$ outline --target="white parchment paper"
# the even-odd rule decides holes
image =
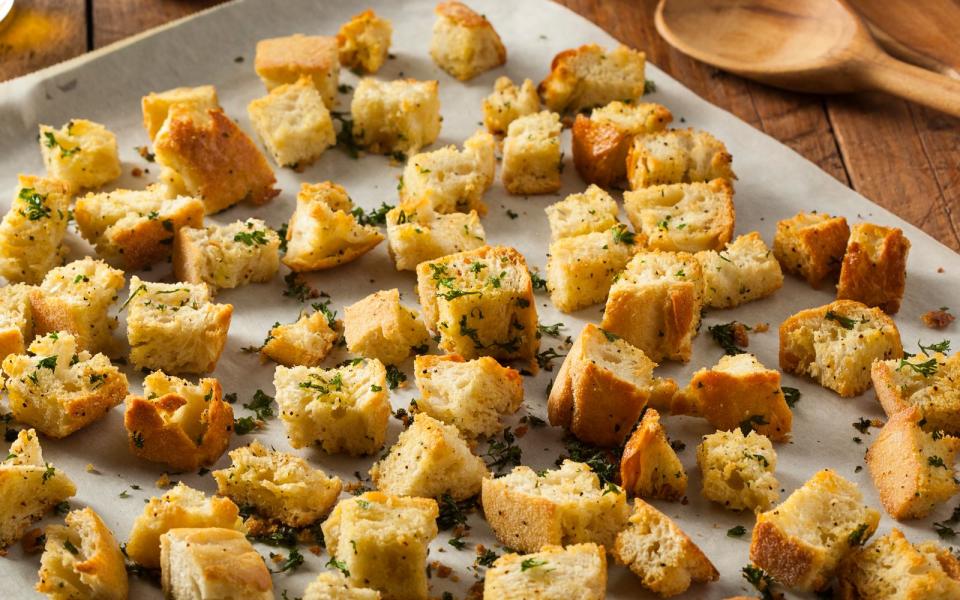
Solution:
[[[161,31],[0,86],[0,186],[6,211],[18,172],[43,173],[36,137],[38,122],[57,126],[77,116],[102,122],[118,135],[125,174],[116,186],[142,188],[155,178],[158,168],[140,158],[134,147],[149,144],[141,123],[140,98],[147,93],[185,85],[216,84],[224,110],[252,134],[245,105],[266,92],[253,70],[254,47],[258,39],[295,33],[334,35],[342,22],[368,6],[394,22],[393,58],[376,77],[439,79],[443,119],[442,135],[433,148],[463,141],[479,126],[481,101],[499,75],[542,80],[555,53],[590,41],[611,46],[616,41],[591,23],[546,0],[472,0],[470,4],[490,18],[508,47],[508,65],[461,84],[434,66],[427,52],[434,15],[432,0],[343,2],[307,0],[247,0],[226,5]],[[737,234],[758,230],[770,245],[776,221],[802,210],[817,210],[904,228],[912,244],[905,302],[896,319],[906,347],[947,337],[960,344],[956,324],[943,333],[923,329],[918,316],[931,308],[956,305],[960,282],[956,253],[847,188],[785,146],[703,100],[654,67],[647,66],[658,91],[647,97],[672,109],[676,123],[705,129],[727,142],[739,180],[736,184]],[[119,406],[102,420],[64,440],[42,439],[46,461],[67,472],[79,487],[72,506],[92,505],[123,542],[147,498],[163,492],[154,485],[163,469],[130,456]],[[879,508],[877,495],[865,468],[858,472],[873,435],[862,435],[850,425],[859,418],[884,416],[872,392],[847,400],[810,382],[786,375],[782,384],[801,388],[803,395],[794,412],[793,441],[778,445],[778,476],[784,498],[819,468],[830,467],[859,484],[869,504]],[[703,421],[672,416],[664,421],[670,437],[686,443],[679,455],[690,478],[687,503],[656,503],[698,543],[722,573],[719,583],[694,586],[683,598],[719,598],[751,591],[739,571],[748,561],[749,533],[739,540],[725,536],[728,529],[739,524],[751,530],[754,516],[724,511],[704,501],[694,453],[699,437],[712,431]],[[259,345],[274,321],[293,322],[304,305],[282,296],[284,267],[274,283],[221,292],[217,300],[236,306],[228,344],[215,373],[227,392],[236,392],[245,403],[259,387],[273,396],[272,368],[240,348]],[[277,227],[290,217],[299,183],[332,180],[345,186],[355,201],[366,209],[397,202],[396,188],[400,167],[377,155],[354,161],[340,150],[331,150],[304,173],[276,170],[282,194],[266,207],[239,206],[210,219],[221,224],[254,215]],[[770,332],[751,335],[750,348],[766,366],[777,366],[777,325],[793,312],[832,301],[833,289],[814,290],[791,276],[775,296],[731,310],[709,312],[689,365],[666,363],[658,372],[685,385],[693,370],[716,363],[722,352],[706,333],[706,326],[720,322],[771,323]],[[509,197],[498,181],[485,197],[491,209],[484,222],[489,243],[516,246],[533,267],[545,268],[549,232],[543,207],[585,187],[570,162],[569,131],[565,131],[566,165],[563,189],[553,196]],[[384,243],[355,263],[309,276],[309,283],[331,295],[336,311],[376,290],[399,287],[407,304],[416,305],[415,276],[394,271]],[[451,590],[458,599],[483,571],[472,570],[477,542],[498,549],[486,523],[475,513],[466,549],[458,551],[448,544],[451,534],[443,531],[431,546],[431,557],[453,568],[453,578],[431,580],[432,597]],[[33,598],[40,556],[24,556],[17,545],[0,562],[0,597]],[[524,463],[536,469],[551,467],[563,450],[559,428],[534,429],[520,440]],[[330,557],[313,555],[301,546],[307,562],[294,573],[274,575],[277,596],[298,597]],[[575,336],[587,321],[600,321],[602,305],[571,315],[560,314],[541,293],[536,302],[542,324],[565,323],[564,334]],[[364,477],[373,459],[350,460],[309,450],[301,452],[312,464],[351,482],[358,470]],[[546,418],[545,388],[556,370],[525,378],[526,401],[510,425],[527,413]],[[610,598],[651,597],[626,568],[610,568]],[[927,519],[898,525],[912,541],[935,537],[931,523],[950,514],[950,502]],[[255,436],[278,449],[290,451],[279,419]],[[410,362],[402,366],[412,382],[391,394],[393,407],[406,407],[415,396]],[[160,589],[132,576],[131,598],[160,598]],[[211,494],[217,489],[211,475],[173,476]],[[92,251],[73,229],[69,237],[74,259]],[[170,267],[164,263],[139,276],[152,280],[170,280]],[[401,425],[391,418],[388,445],[396,439]],[[142,377],[127,366],[133,390],[139,390]],[[885,515],[878,532],[887,533],[896,524]],[[231,448],[248,443],[254,436],[234,436]],[[138,179],[129,174],[137,165],[151,172]],[[349,111],[349,95],[341,95],[338,110]],[[344,71],[340,82],[355,85],[356,76]],[[345,357],[342,351],[328,359],[332,365]],[[286,550],[258,546],[264,554]],[[236,416],[251,414],[237,403]],[[542,349],[559,343],[544,337]],[[215,468],[230,464],[225,454]]]

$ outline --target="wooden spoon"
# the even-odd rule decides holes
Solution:
[[[655,21],[659,33],[673,46],[692,57],[730,72],[776,86],[804,92],[839,93],[868,90],[884,91],[960,117],[960,82],[897,60],[884,53],[873,40],[860,18],[841,0],[661,0],[656,10]]]

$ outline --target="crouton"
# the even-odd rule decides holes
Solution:
[[[627,177],[632,190],[664,184],[707,182],[717,179],[736,180],[731,166],[732,158],[723,142],[706,132],[688,129],[657,132],[635,136],[634,141],[628,152],[626,163]]]
[[[538,91],[548,109],[560,113],[577,113],[584,109],[606,105],[613,101],[634,102],[643,95],[645,86],[645,54],[622,45],[609,52],[594,43],[561,52],[553,58],[549,75],[539,84]]]
[[[901,360],[877,360],[872,363],[871,377],[878,400],[888,416],[892,416],[911,406],[916,406],[921,414],[924,430],[930,432],[942,431],[955,435],[960,434],[960,352],[948,357],[934,352],[920,352],[912,357]]]
[[[560,140],[561,126],[558,114],[547,111],[540,112],[520,117],[511,122],[503,146],[503,154],[501,175],[504,186],[510,194],[519,195],[547,194],[557,191],[561,185],[562,154]]]
[[[552,303],[563,312],[568,313],[605,301],[614,282],[639,247],[635,235],[621,223],[603,232],[596,232],[559,239],[549,245],[547,267],[547,286]]]
[[[429,336],[417,312],[400,304],[400,292],[395,288],[374,293],[347,307],[344,312],[344,333],[348,350],[352,353],[371,358],[375,358],[386,364],[400,363],[414,353],[416,348],[427,345]]]
[[[409,79],[381,82],[368,77],[360,80],[354,92],[351,104],[353,138],[357,145],[371,152],[381,154],[410,155],[431,144],[437,139],[441,129],[440,106],[437,81],[420,81]]]
[[[123,553],[113,534],[100,517],[90,507],[72,511],[65,516],[66,526],[50,525],[45,529],[45,542],[36,590],[55,600],[69,600],[75,598],[88,598],[100,600],[126,600],[128,596],[128,579]]]
[[[438,213],[467,212],[474,210],[481,216],[486,214],[487,208],[482,199],[483,195],[492,184],[495,176],[494,136],[480,129],[464,142],[463,150],[459,151],[452,145],[430,152],[415,154],[408,161],[402,173],[399,191],[402,205],[418,201],[427,204]]]
[[[521,555],[511,552],[499,557],[486,572],[483,596],[484,600],[525,600],[531,598],[542,600],[602,600],[606,597],[607,571],[606,553],[603,547],[592,543],[564,546],[546,545],[539,552]]]
[[[899,310],[905,287],[907,256],[911,245],[900,228],[889,228],[867,223],[857,223],[851,230],[841,267],[837,295],[837,299],[847,299],[859,301],[869,306],[877,306],[889,314],[895,314]]]
[[[303,600],[380,600],[381,596],[379,592],[370,588],[353,586],[341,571],[327,571],[321,573],[309,584],[304,593]]]
[[[278,166],[297,170],[310,165],[321,156],[326,149],[336,143],[336,137],[331,116],[322,98],[309,77],[304,76],[295,83],[281,85],[272,89],[267,96],[250,101],[247,111],[254,128]]]
[[[415,270],[418,264],[460,252],[474,250],[485,245],[485,232],[477,212],[473,209],[467,213],[438,214],[426,202],[415,205],[402,205],[389,211],[386,218],[388,250],[398,270]]]
[[[551,231],[551,240],[555,241],[564,238],[582,235],[590,233],[606,231],[619,225],[617,204],[610,194],[595,185],[590,185],[584,192],[570,195],[558,202],[547,206],[545,210]]]
[[[160,537],[160,554],[161,582],[165,597],[174,600],[205,600],[211,598],[242,598],[246,600],[271,600],[275,599],[270,572],[261,556],[242,532],[227,528],[209,527],[171,529]]]
[[[484,15],[480,15],[461,2],[440,2],[435,9],[437,19],[434,25],[429,52],[435,63],[446,72],[462,81],[466,81],[484,72],[504,64],[507,58],[506,50],[498,34]]]
[[[624,204],[626,212],[635,229],[644,235],[647,247],[655,250],[695,252],[709,250],[720,251],[731,240],[734,228],[735,216],[733,197],[733,188],[726,179],[715,179],[709,182],[683,183],[658,185],[624,193]]]
[[[290,324],[276,325],[269,332],[266,341],[260,349],[261,357],[289,367],[300,365],[308,367],[318,366],[329,354],[334,344],[340,337],[340,333],[333,328],[337,323],[331,321],[323,311],[316,311],[311,314],[303,313],[296,322]]]
[[[168,116],[171,106],[175,104],[184,104],[200,111],[220,108],[217,92],[213,85],[203,85],[195,87],[179,87],[159,93],[152,92],[142,98],[141,102],[144,127],[151,141],[153,140]]]
[[[774,255],[786,272],[801,275],[813,288],[818,288],[826,278],[839,272],[845,252],[850,232],[845,218],[822,214],[801,212],[793,217],[778,222],[774,242]]]
[[[338,55],[341,66],[354,70],[360,70],[367,73],[376,73],[388,58],[392,34],[392,25],[389,20],[378,16],[373,10],[368,9],[356,15],[341,26],[337,35]]]
[[[639,497],[679,500],[685,496],[688,478],[674,450],[671,446],[660,420],[660,415],[654,408],[648,408],[638,426],[633,432],[625,447],[620,465],[621,482],[627,491]]]
[[[117,179],[121,173],[116,136],[103,125],[83,119],[73,119],[59,130],[47,125],[40,125],[38,139],[48,177],[68,183],[74,191],[86,188],[96,188]]]
[[[727,243],[725,248],[719,251],[710,250],[697,252],[695,258],[701,264],[704,280],[703,305],[712,308],[732,308],[748,302],[770,296],[783,286],[783,276],[780,265],[757,231],[737,237],[733,242]]]
[[[0,288],[0,361],[12,354],[25,354],[27,344],[33,339],[33,320],[30,299],[32,287],[25,284],[8,284]]]
[[[179,280],[191,283],[206,283],[214,290],[238,287],[250,283],[261,283],[271,281],[278,271],[280,260],[279,253],[280,237],[261,220],[253,218],[223,226],[213,225],[202,228],[185,227],[176,231],[173,248],[173,268],[175,277]]]
[[[63,242],[68,224],[70,200],[69,185],[63,181],[19,174],[17,190],[11,203],[11,207],[0,223],[0,275],[12,283],[38,284],[49,270],[61,264],[67,252]]]
[[[703,484],[702,493],[704,497],[730,510],[749,510],[760,512],[768,510],[779,498],[780,485],[774,474],[778,458],[768,437],[751,430],[745,437],[740,428],[704,436],[697,450],[697,462],[701,471]]]
[[[505,135],[510,124],[519,117],[540,112],[540,101],[535,87],[530,79],[525,79],[519,87],[512,82],[508,77],[498,77],[494,84],[494,91],[484,99],[482,106],[484,125],[489,132],[496,135]]]
[[[294,83],[303,76],[310,77],[323,98],[328,109],[336,106],[340,67],[338,43],[337,38],[330,36],[306,36],[299,33],[290,36],[260,40],[257,44],[254,69],[269,91],[281,85]]]

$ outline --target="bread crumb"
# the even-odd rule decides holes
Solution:
[[[760,333],[767,332],[770,326],[769,323],[764,322],[758,323],[753,326],[753,331]]]
[[[168,474],[165,471],[161,476],[155,483],[156,487],[163,489],[171,486],[171,481]]]
[[[87,463],[86,467],[85,468],[86,472],[94,474],[100,474],[100,470],[99,472],[92,463]]]
[[[26,532],[22,537],[20,541],[24,554],[35,554],[43,550],[45,542],[45,536],[42,529],[38,528],[33,528]]]
[[[933,329],[943,329],[950,325],[955,320],[955,316],[950,313],[946,307],[941,307],[940,309],[928,311],[921,316],[921,319],[926,327]]]

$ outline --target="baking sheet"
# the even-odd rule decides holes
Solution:
[[[77,116],[104,123],[118,135],[125,174],[116,186],[142,188],[154,179],[159,168],[142,160],[134,148],[149,144],[141,123],[140,96],[183,85],[216,84],[224,110],[252,134],[245,105],[266,92],[253,71],[254,47],[258,39],[295,33],[332,34],[351,16],[369,6],[394,22],[393,55],[376,77],[438,79],[444,120],[440,138],[432,148],[465,140],[481,123],[480,105],[498,75],[542,80],[555,53],[589,41],[611,46],[617,42],[590,22],[547,0],[515,2],[473,0],[469,3],[493,22],[509,51],[508,65],[461,84],[435,67],[427,52],[434,17],[432,1],[317,2],[313,0],[247,0],[226,5],[128,43],[0,85],[0,185],[5,212],[19,173],[43,173],[36,137],[36,123],[59,125]],[[931,308],[955,305],[960,284],[956,253],[839,183],[793,151],[726,112],[706,102],[650,64],[647,75],[658,89],[646,98],[671,108],[677,126],[702,127],[724,140],[735,159],[737,234],[758,230],[771,245],[776,221],[802,210],[817,210],[903,228],[912,243],[906,297],[896,320],[907,348],[948,337],[958,345],[957,325],[939,333],[923,328],[918,316]],[[163,492],[154,485],[163,469],[130,456],[120,406],[104,419],[62,441],[42,439],[46,460],[69,474],[79,488],[72,507],[93,506],[123,542],[147,498]],[[830,467],[859,484],[869,505],[880,506],[866,469],[856,473],[873,435],[862,435],[850,425],[861,417],[884,416],[872,392],[847,400],[810,382],[785,374],[783,384],[799,388],[804,394],[794,410],[793,441],[776,446],[782,500],[819,468]],[[748,563],[749,533],[738,540],[725,535],[736,524],[751,529],[754,516],[721,510],[702,499],[695,452],[699,437],[712,431],[702,420],[671,416],[664,421],[670,437],[687,444],[679,455],[690,478],[686,503],[653,502],[682,526],[722,573],[719,583],[693,586],[683,598],[719,598],[753,591],[741,578],[740,569]],[[246,403],[258,388],[272,395],[272,368],[240,348],[259,345],[274,321],[293,322],[304,305],[283,296],[282,270],[275,282],[221,292],[217,300],[236,306],[229,341],[214,376]],[[279,227],[292,213],[299,182],[331,180],[344,185],[356,203],[368,209],[394,203],[401,166],[377,155],[355,160],[334,149],[303,173],[277,169],[280,196],[264,208],[242,205],[209,219],[220,224],[252,216]],[[771,323],[770,332],[751,335],[750,348],[766,366],[777,366],[777,325],[794,311],[832,301],[832,289],[815,290],[788,276],[782,290],[772,297],[731,310],[708,312],[690,364],[665,363],[657,372],[685,384],[694,369],[714,364],[723,353],[706,333],[706,326],[721,322]],[[529,198],[508,196],[498,181],[485,197],[491,211],[483,221],[490,244],[515,245],[534,268],[544,269],[549,231],[543,208],[585,187],[572,167],[568,131],[563,132],[567,163],[560,193]],[[414,274],[395,272],[384,243],[358,261],[334,270],[311,274],[308,282],[332,296],[332,307],[342,314],[343,307],[376,290],[399,287],[407,304],[416,304]],[[450,590],[459,599],[482,573],[473,569],[475,543],[497,548],[486,524],[474,513],[467,547],[459,552],[449,545],[450,532],[442,532],[431,546],[431,558],[452,567],[454,577],[431,580],[431,596]],[[40,555],[24,556],[16,545],[0,563],[0,581],[5,597],[33,597]],[[533,429],[519,441],[525,463],[536,469],[551,468],[563,449],[559,428]],[[297,597],[328,561],[301,548],[307,562],[294,573],[273,576],[277,596]],[[536,303],[542,324],[564,323],[563,334],[575,336],[586,321],[599,322],[602,305],[563,316],[541,292]],[[353,483],[357,471],[365,475],[373,459],[345,459],[310,449],[298,452],[316,466]],[[525,378],[526,404],[508,423],[514,425],[527,413],[546,419],[545,390],[555,371]],[[609,598],[652,597],[625,568],[610,568]],[[950,515],[952,501],[926,519],[897,525],[913,541],[935,537],[930,523]],[[281,422],[275,418],[254,437],[279,449],[290,451]],[[394,408],[406,407],[415,396],[410,360],[402,367],[411,380],[407,387],[390,393]],[[131,576],[131,598],[160,598],[160,589]],[[211,475],[172,475],[210,494],[217,488]],[[91,251],[72,228],[69,238],[75,259]],[[150,280],[170,280],[170,268],[165,263],[140,276]],[[139,390],[142,376],[126,366],[132,391]],[[401,423],[391,418],[388,445],[397,438]],[[878,534],[887,533],[896,523],[884,515]],[[251,442],[254,436],[234,436],[231,448]],[[349,95],[340,95],[338,110],[349,111]],[[340,82],[355,85],[357,77],[344,70]],[[150,169],[144,178],[131,177],[133,167]],[[238,417],[250,414],[239,403],[233,406]],[[342,351],[327,360],[331,365],[345,357]],[[544,337],[541,350],[559,343]],[[286,550],[257,546],[265,554]],[[230,464],[225,454],[214,468]],[[509,219],[507,209],[521,216]]]

